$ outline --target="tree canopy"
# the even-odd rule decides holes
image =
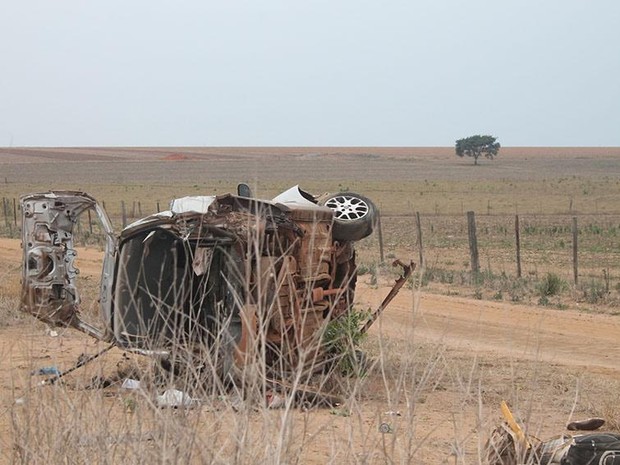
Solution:
[[[488,135],[474,135],[469,137],[460,139],[456,141],[455,149],[456,155],[460,157],[467,156],[474,158],[474,164],[477,165],[477,161],[480,156],[483,155],[487,158],[492,159],[499,153],[500,143],[496,141],[498,138]]]

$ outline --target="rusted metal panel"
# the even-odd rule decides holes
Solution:
[[[22,236],[23,260],[21,310],[34,316],[52,325],[76,327],[98,338],[104,338],[105,331],[84,323],[79,316],[80,297],[76,285],[79,269],[75,266],[76,252],[73,239],[74,227],[80,214],[89,209],[94,209],[99,215],[107,237],[112,235],[111,225],[105,213],[95,200],[86,193],[70,191],[59,191],[40,194],[34,194],[22,197],[20,201],[23,213],[23,229]],[[110,262],[106,262],[103,269],[101,298],[106,301],[109,285],[109,270]],[[113,242],[109,242],[108,246],[113,249]]]

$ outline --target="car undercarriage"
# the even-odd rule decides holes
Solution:
[[[22,310],[51,325],[72,327],[126,350],[157,356],[171,366],[186,364],[205,367],[208,372],[221,378],[231,377],[248,366],[259,363],[268,377],[283,378],[294,371],[315,372],[322,370],[331,358],[322,341],[326,325],[353,312],[357,274],[354,243],[371,234],[378,214],[371,201],[357,194],[345,193],[315,197],[296,186],[269,201],[252,198],[246,185],[235,195],[185,197],[171,202],[170,210],[148,216],[128,226],[117,236],[104,209],[94,198],[82,192],[60,191],[22,196],[24,254]],[[94,211],[101,221],[105,242],[99,297],[100,325],[89,324],[81,318],[80,297],[76,284],[79,271],[76,267],[75,226],[79,215],[90,209]],[[403,266],[403,275],[395,285],[396,293],[411,274],[413,266]]]

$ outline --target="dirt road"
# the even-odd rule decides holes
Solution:
[[[616,316],[527,306],[501,302],[490,302],[458,297],[427,294],[420,292],[403,291],[388,308],[382,322],[385,335],[391,337],[415,337],[420,342],[440,342],[454,348],[474,352],[483,352],[522,359],[535,359],[568,366],[578,366],[620,373],[620,345],[617,338],[620,333],[620,317]],[[387,288],[375,290],[362,285],[358,298],[376,304],[381,296],[387,292]]]

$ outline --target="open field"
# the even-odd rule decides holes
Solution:
[[[3,197],[15,197],[25,192],[63,188],[87,191],[107,204],[112,214],[120,213],[120,200],[141,202],[144,212],[154,211],[158,200],[164,205],[172,198],[185,195],[223,193],[232,191],[238,182],[244,181],[253,186],[260,197],[268,198],[299,182],[310,192],[342,190],[361,191],[376,200],[385,215],[408,215],[415,211],[427,214],[459,214],[468,210],[497,214],[620,213],[620,148],[503,148],[498,158],[491,162],[483,160],[480,166],[473,166],[472,160],[456,158],[452,148],[298,148],[130,149],[110,148],[106,149],[0,149],[0,191]]]
[[[0,240],[0,438],[0,459],[7,463],[83,463],[89,461],[115,463],[374,463],[461,464],[484,463],[482,449],[489,432],[499,420],[499,402],[506,399],[535,435],[543,439],[561,433],[567,420],[597,415],[607,417],[611,429],[620,430],[620,347],[616,338],[620,328],[620,148],[503,148],[497,160],[474,167],[471,160],[457,159],[450,148],[114,149],[0,149],[0,197],[13,198],[27,192],[62,188],[87,191],[103,201],[118,225],[121,199],[129,206],[139,202],[144,215],[173,196],[228,192],[241,180],[254,184],[260,196],[269,197],[296,182],[314,192],[348,190],[366,194],[381,206],[386,255],[392,257],[418,259],[413,213],[421,212],[427,269],[416,275],[415,284],[400,293],[363,345],[376,363],[364,379],[345,379],[346,405],[337,409],[233,409],[231,399],[211,399],[198,410],[176,411],[155,409],[149,396],[130,393],[115,386],[91,390],[93,377],[115,372],[123,356],[115,350],[68,377],[65,385],[40,387],[29,373],[40,366],[71,367],[81,353],[92,354],[102,347],[72,330],[51,338],[44,326],[14,313],[19,294],[19,239]],[[360,243],[360,261],[366,272],[360,278],[357,300],[360,308],[375,307],[386,293],[391,271],[378,263],[377,236]],[[475,281],[470,274],[465,214],[469,210],[476,211],[483,277]],[[571,286],[571,218],[577,216],[580,227],[580,272],[584,287]],[[81,277],[87,284],[96,281],[100,254],[96,243],[79,250]],[[567,284],[567,288],[540,305],[538,287],[547,272],[557,273]],[[521,215],[524,279],[514,277],[514,213]],[[588,286],[608,286],[601,299],[588,299]],[[390,433],[379,433],[381,422],[389,423]]]

